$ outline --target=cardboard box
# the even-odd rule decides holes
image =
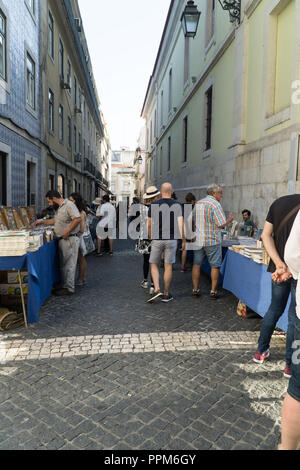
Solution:
[[[19,284],[0,284],[0,295],[17,295],[17,296],[21,295],[21,290]],[[23,288],[23,294],[28,294],[28,285],[24,285]]]
[[[8,271],[7,274],[7,284],[17,284],[19,283],[18,272],[16,271]],[[23,284],[27,284],[28,282],[28,272],[20,272],[22,285]]]

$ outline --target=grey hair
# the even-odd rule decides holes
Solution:
[[[207,194],[210,195],[211,195],[217,192],[221,189],[222,189],[222,186],[219,185],[214,183],[215,184],[211,184],[207,189]]]

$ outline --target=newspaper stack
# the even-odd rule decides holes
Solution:
[[[20,230],[21,231],[0,231],[0,256],[5,257],[9,257],[22,256],[26,254],[29,247],[29,232]]]

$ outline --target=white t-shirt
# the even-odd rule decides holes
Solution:
[[[105,203],[98,207],[96,214],[96,216],[102,216],[102,217],[99,223],[99,226],[102,227],[114,228],[116,216],[116,211],[114,206],[110,203]]]
[[[300,267],[300,210],[295,219],[288,239],[285,246],[284,259],[287,265],[295,280],[299,279]],[[300,319],[300,279],[297,283],[296,294],[296,312],[299,319]]]

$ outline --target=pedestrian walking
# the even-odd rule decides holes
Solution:
[[[78,234],[79,234],[81,218],[78,210],[75,204],[69,200],[62,197],[58,191],[52,190],[45,195],[50,206],[58,207],[58,208],[53,219],[35,221],[34,226],[47,225],[54,226],[54,231],[55,235],[59,240],[60,268],[61,272],[61,287],[53,291],[56,296],[71,295],[75,293],[75,277],[78,257],[79,239]]]
[[[146,191],[143,197],[144,203],[139,205],[140,211],[140,235],[137,241],[136,245],[136,249],[139,253],[143,255],[143,280],[141,284],[141,288],[148,289],[149,287],[148,279],[149,277],[150,267],[150,263],[151,243],[148,236],[148,222],[149,208],[151,204],[157,200],[160,195],[160,191],[154,186],[150,186]],[[150,290],[150,295],[152,295],[154,291],[154,285],[151,277]]]
[[[164,303],[173,300],[172,294],[169,291],[172,279],[173,265],[176,261],[177,239],[183,239],[183,248],[185,248],[183,217],[182,214],[182,205],[172,198],[173,189],[171,183],[164,183],[161,188],[161,198],[151,204],[149,209],[148,228],[149,239],[151,239],[151,251],[150,258],[151,274],[154,285],[154,293],[147,302],[151,303],[160,298]],[[160,289],[160,280],[159,265],[161,261],[162,254],[164,254],[164,288],[163,293]]]
[[[84,242],[83,238],[83,234],[88,231],[87,219],[86,208],[84,201],[82,197],[79,193],[72,193],[69,198],[70,201],[74,203],[79,211],[81,219],[80,224],[80,241],[78,253],[78,264],[79,270],[77,279],[74,285],[81,286],[85,286],[87,283],[86,279],[87,273],[87,264],[86,259],[84,253],[84,248],[83,246]]]
[[[223,195],[223,190],[221,186],[216,184],[211,184],[207,189],[207,196],[196,203],[194,211],[194,220],[196,235],[196,241],[194,247],[194,261],[192,273],[193,291],[193,297],[200,297],[199,285],[200,279],[200,270],[206,255],[211,268],[211,284],[210,299],[217,299],[219,295],[217,291],[220,273],[220,268],[222,261],[221,230],[231,223],[233,219],[231,212],[226,220],[226,218],[221,203]]]
[[[300,334],[300,285],[298,281],[300,273],[300,212],[298,211],[285,247],[284,259],[289,271],[285,273],[279,273],[278,280],[284,281],[284,278],[291,274],[293,278],[297,283],[295,292],[296,312],[294,327],[295,353],[295,357],[292,356],[291,369],[291,376],[285,398],[283,402],[281,426],[282,427],[281,438],[281,442],[278,447],[279,450],[298,450],[300,447],[300,363],[299,356]]]
[[[97,209],[96,216],[99,220],[96,230],[97,236],[97,251],[96,256],[102,256],[101,247],[102,240],[108,238],[109,244],[109,255],[112,256],[113,254],[113,248],[114,234],[116,226],[116,213],[114,205],[110,204],[110,199],[108,195],[103,195],[103,204]]]
[[[284,375],[287,379],[291,377],[292,345],[294,334],[294,326],[296,318],[296,303],[295,296],[296,282],[290,274],[287,278],[288,267],[284,260],[284,253],[285,247],[298,211],[300,208],[300,195],[296,194],[282,197],[274,201],[269,209],[264,226],[263,232],[261,237],[265,248],[270,257],[270,261],[268,269],[272,276],[272,292],[270,305],[263,319],[260,331],[257,350],[253,358],[254,362],[261,364],[269,357],[270,353],[269,349],[272,336],[276,325],[279,319],[283,314],[290,295],[291,299],[288,314],[288,327],[286,339],[286,364],[284,370]],[[285,275],[285,279],[283,281],[283,275]]]

